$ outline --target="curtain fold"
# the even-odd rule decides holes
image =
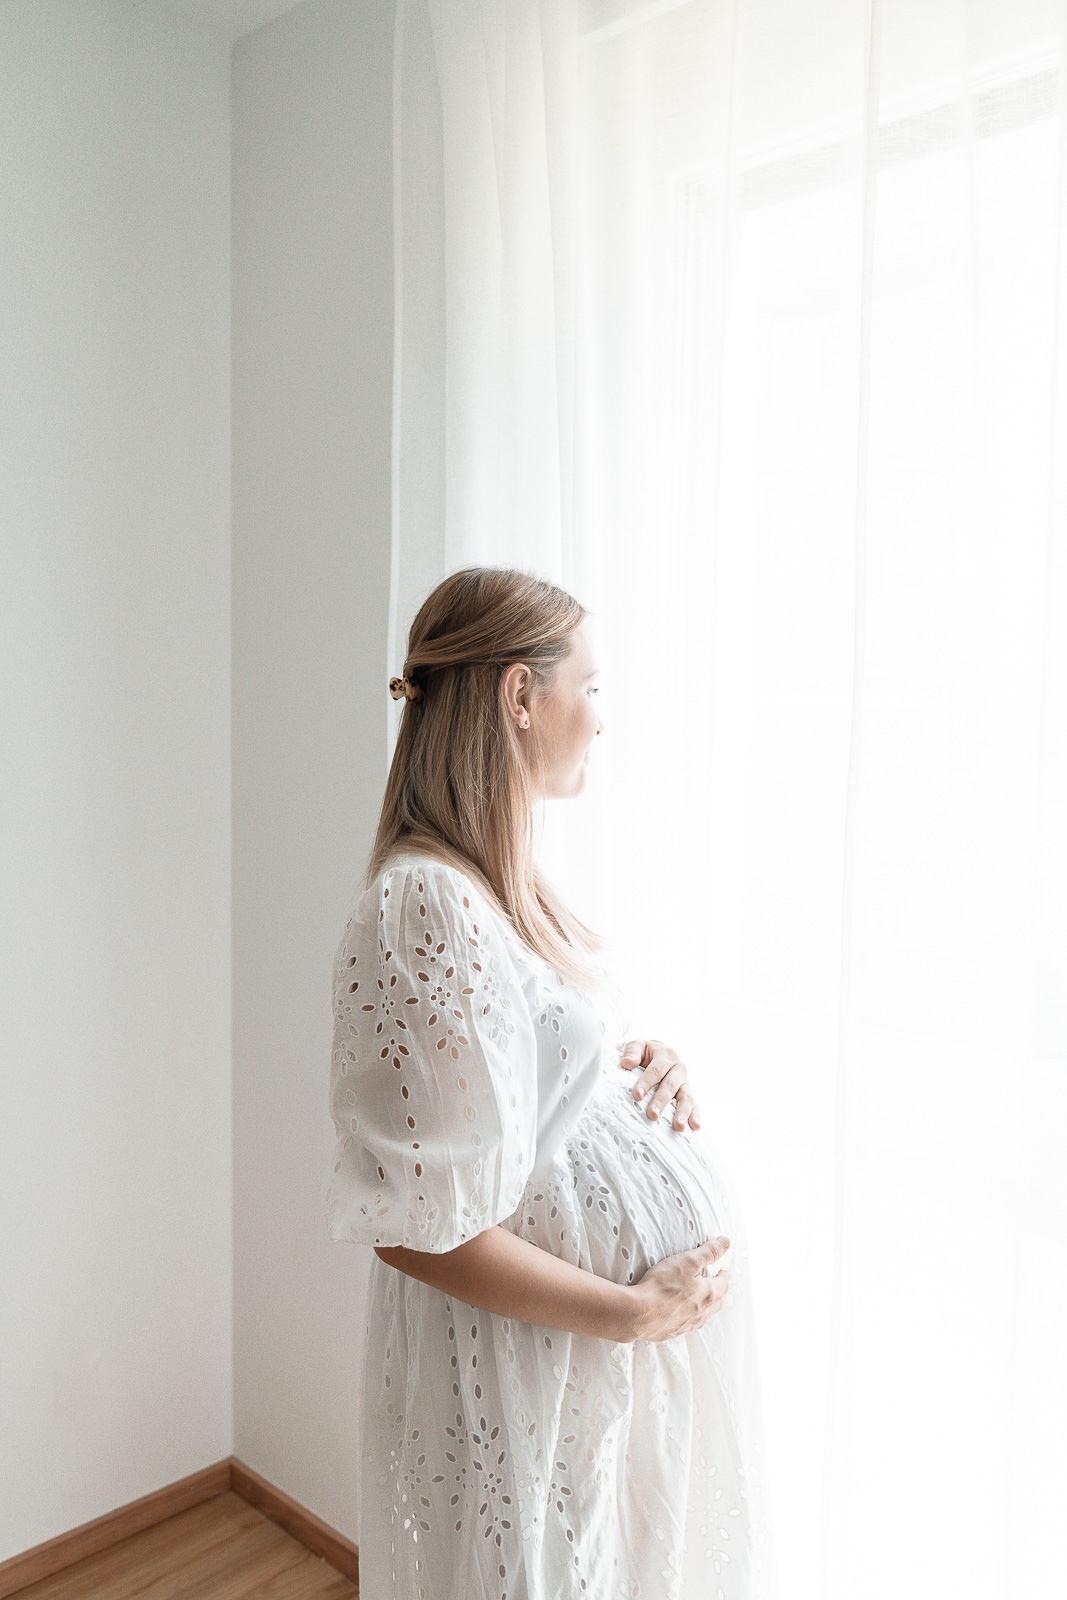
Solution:
[[[545,809],[541,857],[582,915],[611,936],[636,1023],[681,1051],[748,1212],[782,1592],[798,1599],[1049,1600],[1067,1585],[1059,1528],[1067,1489],[1067,1086],[1067,359],[1067,102],[1062,4],[828,0],[814,8],[761,0],[398,0],[395,86],[397,295],[390,673],[400,671],[410,617],[439,577],[468,561],[524,566],[572,590],[592,610],[606,725],[585,795]]]

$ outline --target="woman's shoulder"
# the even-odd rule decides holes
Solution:
[[[423,851],[409,850],[397,850],[385,860],[375,880],[375,887],[390,888],[398,881],[403,882],[410,878],[417,882],[431,882],[442,892],[455,891],[459,898],[475,896],[478,902],[493,910],[491,898],[473,873],[466,872],[451,862]]]
[[[535,974],[540,982],[562,989],[571,988],[544,956],[532,950],[474,871],[466,872],[455,864],[424,850],[396,849],[385,859],[376,875],[361,894],[349,920],[344,958],[349,959],[358,943],[368,949],[410,947],[417,949],[429,922],[446,941],[461,944],[468,955],[476,948],[495,961],[503,959],[507,969],[524,981]]]
[[[421,850],[396,850],[386,858],[377,874],[361,896],[354,915],[367,924],[397,921],[414,906],[421,920],[432,913],[449,924],[456,933],[496,934],[513,954],[526,949],[510,921],[472,870],[469,874],[451,862]]]
[[[417,886],[432,885],[431,893],[438,905],[456,922],[458,908],[462,908],[462,923],[484,939],[486,931],[505,947],[514,966],[524,973],[532,969],[553,984],[566,988],[572,987],[543,955],[531,949],[492,893],[487,891],[475,872],[466,872],[452,862],[420,850],[397,850],[386,859],[375,881],[380,905],[387,894],[391,898],[394,914],[408,878]],[[590,987],[597,989],[608,980],[607,971],[598,963],[593,963],[598,975]]]

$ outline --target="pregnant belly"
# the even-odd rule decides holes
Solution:
[[[673,1114],[665,1109],[655,1121],[646,1116],[650,1096],[638,1104],[631,1093],[641,1068],[625,1071],[609,1062],[602,1071],[593,1094],[548,1167],[530,1178],[521,1204],[506,1226],[520,1236],[596,1274],[621,1283],[637,1281],[654,1262],[724,1232],[732,1238],[730,1188],[719,1156],[701,1131],[673,1129]]]

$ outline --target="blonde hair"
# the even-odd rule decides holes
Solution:
[[[529,573],[511,568],[468,567],[449,574],[425,599],[411,624],[403,675],[422,691],[418,699],[406,699],[363,886],[370,887],[392,853],[409,850],[437,857],[471,877],[526,945],[565,977],[582,986],[601,974],[586,958],[604,948],[604,940],[569,911],[532,859],[535,784],[544,770],[544,752],[532,733],[520,735],[506,706],[503,681],[508,666],[520,661],[530,669],[533,701],[551,690],[557,669],[573,647],[573,635],[587,611],[564,590]]]

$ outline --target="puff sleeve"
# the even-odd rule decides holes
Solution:
[[[336,1136],[333,1166],[323,1195],[331,1239],[445,1253],[514,1213],[536,1159],[537,1051],[533,1020],[524,994],[520,952],[510,947],[499,918],[461,873],[439,862],[388,867],[360,898],[347,926],[335,960],[333,988],[334,1025],[330,1101]]]

